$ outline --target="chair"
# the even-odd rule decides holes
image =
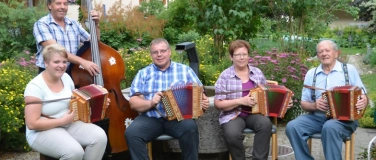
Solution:
[[[155,139],[156,140],[163,140],[163,141],[167,140],[171,140],[176,139],[166,134],[164,134],[160,136]],[[148,153],[150,160],[152,160],[152,141],[150,141],[147,145]]]
[[[346,137],[344,140],[345,146],[345,160],[354,160],[354,153],[355,155],[354,148],[354,142],[355,136],[353,132],[352,135],[350,137]],[[320,133],[318,134],[314,134],[310,136],[310,139],[309,137],[307,144],[308,142],[309,151],[312,152],[312,139],[321,139],[321,135]]]
[[[272,160],[278,159],[277,153],[278,153],[277,137],[277,129],[275,125],[273,125],[272,128]],[[253,134],[256,133],[252,130],[248,128],[246,128],[243,130],[243,134]],[[230,153],[229,155],[229,160],[232,160]]]

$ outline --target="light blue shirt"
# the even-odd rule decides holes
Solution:
[[[310,69],[305,76],[304,85],[312,86],[314,74],[318,75],[317,76],[316,79],[316,83],[314,87],[325,89],[329,89],[336,86],[342,86],[346,84],[343,67],[342,68],[342,63],[338,61],[336,61],[336,63],[334,67],[330,73],[328,74],[325,73],[322,68],[322,64],[319,65],[315,74],[315,68]],[[351,64],[347,64],[348,73],[349,77],[349,85],[356,86],[357,86],[364,89],[363,94],[366,92],[365,88],[355,67]],[[311,89],[306,88],[302,88],[302,95],[301,100],[313,103],[314,102],[311,97]],[[323,90],[315,90],[315,94],[316,98],[317,99],[321,98],[321,93],[322,95]],[[325,116],[326,112],[316,111],[315,110],[314,114],[322,116]]]
[[[171,64],[167,69],[163,71],[158,68],[155,64],[151,64],[144,68],[140,70],[135,77],[131,85],[130,92],[130,97],[136,93],[140,93],[144,96],[146,100],[151,100],[156,92],[163,91],[167,90],[170,87],[174,85],[185,84],[190,82],[197,83],[202,86],[202,84],[192,69],[184,64],[176,63],[170,60]],[[152,109],[142,114],[150,117],[154,117],[158,118],[163,117],[155,110],[157,109],[164,116],[166,116],[165,112],[161,103],[161,101],[156,107],[156,109]]]

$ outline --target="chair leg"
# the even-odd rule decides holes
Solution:
[[[309,151],[311,154],[312,152],[312,138],[310,138],[307,140]]]
[[[350,160],[350,156],[351,152],[350,154],[351,150],[350,152],[350,146],[351,140],[347,141],[345,143],[345,160]]]
[[[277,142],[278,144],[277,137],[277,133],[273,133],[275,134],[272,134],[272,160],[274,160],[278,159],[277,152],[278,154],[278,147]]]
[[[147,147],[148,151],[149,159],[152,160],[152,144],[151,140],[148,144],[147,142]]]
[[[355,160],[355,150],[354,152],[355,142],[354,144],[355,140],[355,135],[356,134],[352,133],[350,143],[350,150],[351,148],[350,152],[350,156],[351,160]]]

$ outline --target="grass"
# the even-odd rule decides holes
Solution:
[[[366,75],[361,75],[361,77],[362,81],[365,86],[367,90],[368,97],[373,100],[376,99],[376,85],[375,81],[376,77],[376,74],[364,74]]]
[[[358,53],[362,54],[366,54],[367,50],[366,48],[340,48],[342,54],[345,55],[354,55]]]

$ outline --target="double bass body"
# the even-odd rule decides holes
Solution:
[[[111,102],[107,109],[106,118],[109,118],[109,125],[108,132],[109,142],[111,146],[111,153],[117,153],[122,152],[128,150],[125,139],[124,134],[127,125],[124,121],[131,121],[139,114],[131,109],[129,103],[124,97],[121,91],[120,86],[120,82],[124,79],[124,75],[125,67],[124,62],[122,58],[118,52],[112,48],[101,42],[98,42],[99,53],[100,57],[103,80],[104,86],[109,92],[109,97]],[[95,83],[94,82],[94,79],[86,70],[81,67],[77,65],[73,65],[71,71],[72,78],[76,86],[83,86]],[[80,57],[87,60],[92,60],[91,49],[87,49]]]

